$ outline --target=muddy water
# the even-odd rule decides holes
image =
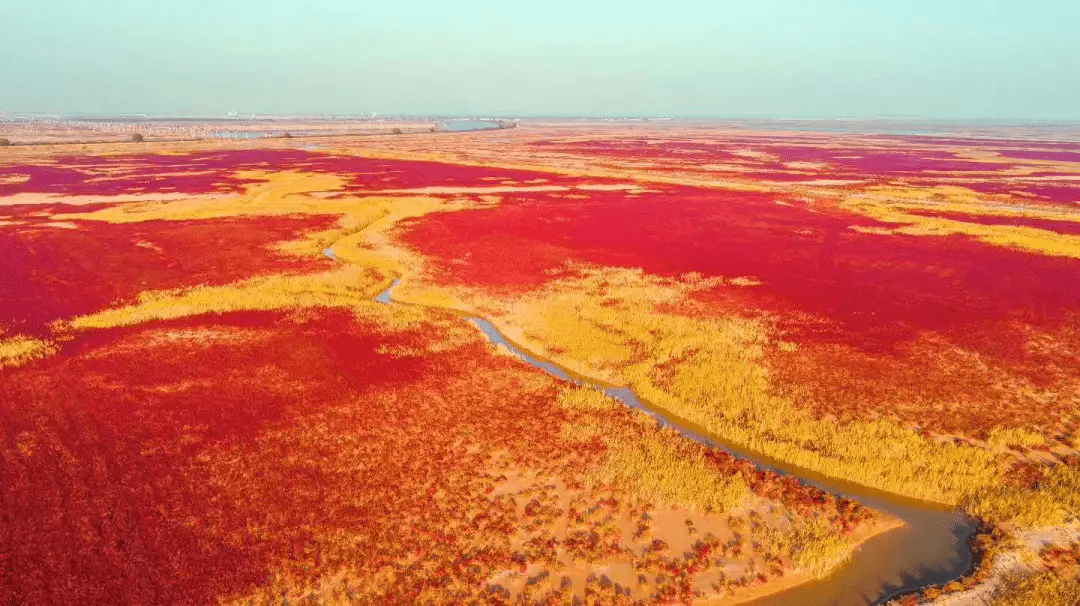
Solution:
[[[704,430],[687,421],[659,411],[645,404],[630,389],[611,386],[577,376],[551,362],[531,355],[506,338],[488,321],[478,317],[466,316],[466,320],[478,327],[495,344],[502,345],[523,361],[558,378],[594,388],[655,418],[661,424],[671,426],[688,438],[746,460],[762,468],[798,478],[800,482],[818,487],[835,495],[852,499],[865,506],[885,512],[903,521],[904,526],[879,535],[865,542],[848,562],[827,578],[800,586],[747,603],[756,606],[864,606],[882,603],[900,594],[957,579],[971,570],[974,560],[967,543],[977,529],[975,523],[958,510],[949,510],[927,503],[907,500],[789,466],[765,457],[745,452],[707,437]],[[400,282],[396,280],[374,300],[392,305],[391,290]],[[326,254],[333,257],[333,252],[327,249]]]

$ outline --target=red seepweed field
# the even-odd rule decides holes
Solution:
[[[288,258],[276,253],[271,246],[306,231],[332,226],[332,219],[324,217],[266,218],[228,218],[189,223],[160,221],[126,224],[75,223],[58,226],[38,217],[27,217],[24,222],[0,236],[0,251],[4,255],[7,277],[19,286],[6,294],[0,316],[9,331],[39,335],[54,321],[96,311],[135,297],[140,291],[210,284],[224,284],[270,272],[303,272],[331,266],[330,260]]]
[[[537,123],[506,132],[321,139],[319,147],[287,140],[143,145],[18,147],[0,159],[0,509],[0,600],[13,603],[740,603],[844,572],[858,545],[896,531],[897,519],[693,442],[594,390],[552,377],[484,337],[461,314],[485,317],[515,344],[588,380],[629,387],[649,406],[722,443],[804,473],[895,497],[957,508],[1023,543],[1051,535],[1063,554],[1078,539],[1080,411],[1080,165],[1074,142],[739,130],[716,125],[600,126]],[[989,563],[947,590],[960,595],[991,582]],[[1035,591],[1071,579],[1072,569],[1055,564]],[[372,301],[393,282],[390,304]]]
[[[314,310],[294,313],[250,312],[104,331],[70,342],[65,354],[27,367],[6,377],[4,423],[13,440],[4,449],[8,550],[5,554],[5,599],[28,601],[201,603],[254,590],[267,602],[316,586],[316,595],[409,603],[423,596],[459,601],[497,591],[483,582],[501,569],[546,571],[562,546],[580,553],[563,567],[575,574],[574,560],[601,561],[628,557],[611,516],[638,517],[650,508],[629,509],[616,488],[601,491],[566,488],[580,481],[580,467],[603,454],[603,442],[574,447],[559,431],[571,414],[552,404],[559,387],[507,358],[491,356],[477,336],[447,354],[394,357],[386,348],[415,347],[440,336],[431,324],[393,335],[344,313]],[[715,474],[743,469],[752,493],[795,511],[828,512],[839,530],[862,523],[868,514],[807,489],[783,483],[719,456],[703,464]],[[639,568],[692,580],[694,571],[678,571],[680,557],[663,549]],[[569,516],[563,538],[547,541],[552,519]],[[625,412],[611,411],[609,425],[635,427]],[[668,592],[677,599],[684,589],[669,583]],[[568,497],[568,510],[552,505]],[[633,588],[650,586],[631,577]]]

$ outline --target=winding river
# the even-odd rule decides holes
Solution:
[[[757,454],[747,452],[708,436],[704,429],[641,401],[633,391],[576,375],[547,360],[531,354],[509,340],[490,322],[482,318],[463,314],[464,319],[477,327],[495,344],[502,345],[524,362],[560,379],[597,389],[627,405],[640,410],[678,431],[687,438],[746,460],[761,468],[797,478],[801,483],[815,486],[839,497],[845,497],[900,519],[904,525],[871,538],[861,545],[850,560],[827,578],[802,584],[785,591],[747,602],[745,606],[863,606],[881,604],[899,595],[958,579],[972,570],[975,561],[968,543],[977,530],[977,524],[958,509],[949,509],[936,504],[908,499],[793,467]],[[388,288],[375,297],[376,302],[397,305],[390,294],[400,281],[395,279]],[[329,247],[323,253],[336,259]]]

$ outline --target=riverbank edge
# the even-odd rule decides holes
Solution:
[[[942,511],[948,511],[958,508],[959,504],[887,491],[809,469],[778,459],[747,446],[733,442],[716,435],[693,421],[683,418],[635,393],[636,397],[651,413],[712,441],[723,450],[744,452],[743,458],[760,467],[775,468],[787,475],[803,477],[819,483],[833,485],[839,491],[850,487],[871,496],[889,500],[896,504]],[[486,318],[474,309],[441,306],[401,297],[392,293],[405,278],[397,273],[395,277],[383,282],[389,286],[379,294],[385,302],[444,311],[463,318],[473,317],[483,319],[496,328],[507,342],[532,358],[555,367],[576,381],[608,388],[633,390],[631,386],[595,377],[569,367],[564,362],[536,353],[537,345],[543,348],[543,343],[525,337],[520,330],[506,324]]]
[[[839,561],[826,575],[816,577],[803,573],[757,589],[738,597],[706,599],[705,604],[716,606],[735,606],[752,603],[808,584],[825,581],[843,569],[843,565],[851,560],[864,544],[891,531],[907,527],[902,520],[889,516],[893,523],[886,522],[866,529],[866,533],[853,546],[847,557]],[[949,511],[956,507],[949,504],[899,495],[845,481],[777,461],[779,472],[798,477],[822,478],[826,484],[845,484],[856,486],[861,490],[900,503],[938,510]],[[385,304],[395,304],[443,311],[464,319],[483,318],[477,310],[440,306],[395,296],[393,291],[406,279],[401,273],[393,272],[391,277],[383,282],[385,286],[374,299]],[[490,320],[485,320],[498,330],[504,340],[527,356],[551,365],[577,381],[602,386],[629,389],[603,380],[596,379],[572,370],[553,360],[533,353],[534,348],[529,348],[506,336],[503,329]],[[708,431],[638,397],[639,401],[652,413],[674,425],[686,428],[716,442],[719,447],[729,450],[735,449],[757,455],[753,450],[738,448],[723,440],[718,440]],[[972,565],[955,579],[961,579],[972,575],[979,567],[982,554],[975,549],[975,539],[980,535],[978,530],[969,537],[967,546],[972,559]],[[900,596],[909,594],[920,595],[927,589],[945,586],[933,584],[899,594],[883,596],[873,604],[886,604]],[[763,466],[754,456],[745,458],[758,467]],[[479,332],[485,332],[477,325],[473,324]],[[979,528],[986,524],[978,519]],[[758,455],[771,462],[771,457]],[[332,254],[332,248],[327,248],[328,254]]]
[[[698,603],[704,606],[739,606],[751,603],[806,585],[827,582],[831,577],[840,572],[845,564],[856,557],[863,545],[878,537],[906,526],[903,520],[890,516],[853,534],[853,542],[847,556],[840,560],[823,575],[815,576],[806,572],[798,572],[785,576],[781,579],[755,588],[744,594],[727,597],[704,598]]]

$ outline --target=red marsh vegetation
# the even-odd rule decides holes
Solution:
[[[1025,420],[1043,419],[1055,426],[1062,399],[1013,399],[1016,384],[1066,393],[1079,377],[1065,339],[1075,327],[1080,303],[1080,261],[987,244],[962,235],[938,236],[868,233],[857,228],[894,227],[820,203],[811,204],[790,196],[650,185],[657,193],[589,192],[587,198],[552,195],[516,196],[497,207],[426,216],[411,223],[400,236],[433,261],[436,280],[508,294],[527,292],[565,275],[565,261],[638,268],[663,277],[698,272],[706,276],[751,277],[762,284],[749,288],[718,287],[692,295],[699,305],[685,313],[702,313],[701,305],[728,313],[769,316],[777,335],[804,347],[798,356],[777,356],[780,386],[810,389],[821,411],[854,409],[871,414],[894,410],[898,400],[915,407],[902,415],[909,422],[927,423],[918,411],[952,402],[935,414],[939,430],[974,423],[970,429],[987,428],[1021,410]],[[980,416],[988,402],[1011,401],[1000,413]],[[1054,335],[1045,348],[1029,346],[1034,333]],[[870,357],[884,365],[837,364],[837,360],[863,360]],[[880,385],[864,397],[855,395],[864,384]],[[971,353],[945,360],[957,346]],[[970,355],[985,356],[983,371]]]
[[[566,602],[573,594],[611,603],[735,594],[775,581],[799,566],[790,536],[851,536],[877,520],[866,510],[658,431],[626,408],[564,406],[568,387],[508,356],[498,356],[455,316],[358,303],[352,311],[309,308],[283,312],[237,312],[79,332],[53,356],[0,371],[0,602],[205,603],[225,598],[273,604],[302,599],[396,603],[528,600]],[[478,288],[504,300],[539,292],[560,278],[575,277],[573,263],[636,268],[660,277],[702,276],[744,279],[698,290],[660,311],[690,316],[747,316],[759,319],[772,340],[763,356],[771,387],[819,413],[839,418],[891,416],[928,430],[982,436],[995,425],[1064,433],[1080,382],[1079,260],[981,241],[976,234],[897,233],[898,224],[847,211],[844,198],[863,186],[745,192],[656,182],[652,171],[624,174],[627,190],[501,191],[496,204],[406,219],[387,240],[359,240],[379,268],[419,267],[440,284]],[[461,197],[525,185],[613,185],[611,180],[562,175],[548,157],[529,170],[282,150],[243,149],[169,155],[71,156],[0,167],[0,195],[47,194],[41,206],[2,206],[0,324],[6,332],[44,334],[49,323],[133,300],[142,291],[231,282],[265,274],[313,272],[342,261],[284,256],[276,245],[334,227],[337,216],[323,215],[118,223],[48,220],[68,196],[178,195],[242,193],[252,181],[237,171],[324,173],[342,177],[345,188],[324,198],[379,192],[386,211],[396,202],[385,190],[444,187],[433,195]],[[1010,186],[994,174],[1015,166],[960,158],[959,150],[889,147],[864,140],[829,146],[812,137],[715,137],[715,141],[685,141],[520,145],[529,150],[565,151],[623,168],[645,160],[691,173],[708,163],[736,165],[740,180],[845,179],[924,186],[944,177]],[[654,444],[670,464],[694,460],[697,480],[747,494],[731,515],[647,500],[600,472],[620,460],[626,469],[664,469],[641,444]],[[931,210],[907,218],[956,219],[983,227],[1010,227],[1003,217]],[[1024,217],[1024,225],[1069,235],[1056,221]],[[398,265],[395,246],[399,240],[424,257]],[[1044,157],[1015,161],[1057,175]],[[792,525],[819,518],[822,525],[794,530]],[[846,544],[821,549],[829,557]]]
[[[1070,151],[1058,150],[1022,149],[1005,149],[998,152],[1001,156],[1009,158],[1025,159],[1030,160],[1043,160],[1059,162],[1080,162],[1080,149],[1075,149]]]
[[[912,148],[882,147],[878,141],[850,141],[845,139],[843,143],[814,141],[793,145],[790,137],[763,137],[750,139],[740,138],[725,139],[720,142],[704,142],[692,140],[650,141],[646,139],[619,139],[558,142],[540,141],[534,143],[538,148],[572,154],[635,161],[646,160],[674,169],[693,169],[696,164],[716,165],[746,168],[749,177],[770,180],[785,180],[809,173],[819,178],[846,179],[857,178],[883,180],[898,176],[917,176],[926,174],[961,173],[1004,170],[1010,168],[1009,164],[980,162],[959,158],[951,151]]]
[[[436,186],[449,187],[473,186],[494,187],[503,182],[520,182],[541,179],[555,184],[574,181],[574,178],[533,171],[505,170],[422,161],[395,160],[320,153],[300,150],[243,149],[239,150],[203,151],[181,154],[150,154],[103,156],[58,156],[48,163],[0,165],[0,196],[22,193],[43,193],[67,195],[124,195],[154,193],[198,194],[243,192],[245,186],[258,181],[235,176],[236,171],[283,170],[336,174],[346,179],[346,192],[386,189],[404,189]]]
[[[630,195],[620,192],[590,192],[587,199],[522,195],[497,207],[426,216],[413,222],[401,235],[409,244],[435,259],[443,281],[510,291],[533,288],[553,279],[565,260],[611,266],[636,267],[667,277],[696,271],[708,276],[752,276],[763,283],[759,288],[747,289],[748,307],[810,313],[833,322],[834,329],[822,333],[815,328],[803,338],[845,342],[874,347],[890,345],[920,330],[952,330],[990,320],[1045,316],[1049,322],[1080,305],[1080,283],[1066,279],[1080,269],[1080,261],[1046,257],[984,244],[962,237],[933,238],[857,232],[850,227],[884,226],[870,219],[797,202],[786,203],[777,195],[668,187],[661,193]],[[717,297],[733,296],[725,289]]]
[[[77,207],[81,213],[123,201],[123,195],[154,193],[183,195],[240,193],[257,180],[237,177],[238,170],[286,170],[336,174],[346,179],[345,192],[426,187],[497,187],[505,183],[548,181],[571,182],[575,179],[536,172],[496,170],[431,162],[385,160],[311,153],[303,150],[250,150],[199,151],[185,154],[149,154],[106,156],[59,156],[50,163],[0,166],[0,178],[22,176],[27,180],[0,181],[0,212],[7,224],[0,223],[0,254],[5,259],[3,287],[5,304],[0,312],[0,325],[11,331],[38,334],[53,320],[99,309],[145,290],[209,284],[221,284],[264,273],[316,269],[330,264],[327,259],[301,260],[274,252],[276,242],[296,239],[302,232],[330,228],[334,216],[256,218],[241,217],[200,221],[155,221],[126,224],[112,224],[88,221],[48,223],[47,215],[75,208],[64,204],[65,196],[95,196],[95,204]],[[43,204],[3,205],[4,194],[56,194]]]
[[[704,463],[719,478],[742,478],[752,495],[750,514],[708,515],[635,501],[614,485],[597,487],[588,476],[609,447],[599,438],[578,442],[563,436],[566,423],[656,441],[654,425],[621,406],[584,411],[555,404],[562,385],[509,357],[494,356],[483,339],[449,317],[388,330],[389,310],[360,320],[347,311],[309,309],[292,313],[242,312],[95,331],[78,337],[57,356],[5,371],[0,389],[0,474],[5,489],[0,504],[0,600],[17,603],[206,603],[231,598],[271,605],[305,598],[387,603],[503,601],[513,593],[541,602],[585,595],[611,603],[646,598],[688,600],[701,591],[695,579],[710,573],[714,591],[738,591],[778,578],[791,566],[791,546],[775,540],[784,513],[821,518],[831,532],[850,533],[874,518],[866,509],[716,454]],[[604,564],[624,561],[630,574],[612,572]],[[660,522],[677,518],[677,533]]]
[[[42,334],[53,320],[92,312],[132,298],[142,291],[209,284],[218,285],[266,273],[314,271],[332,264],[328,259],[303,259],[281,253],[273,248],[278,242],[292,240],[307,231],[327,228],[333,224],[333,216],[232,218],[197,221],[155,221],[121,224],[92,221],[80,221],[58,226],[39,217],[22,217],[27,222],[0,226],[0,258],[4,259],[0,284],[0,325],[12,333]]]
[[[1055,183],[1051,184],[1043,184],[1029,181],[1004,180],[1000,181],[989,181],[961,182],[962,186],[977,192],[992,194],[1007,194],[1015,192],[1021,195],[1017,199],[1022,202],[1041,202],[1072,207],[1080,202],[1080,183],[1075,185]]]
[[[395,360],[373,353],[377,343],[394,342],[353,331],[339,334],[339,320],[329,315],[301,325],[269,313],[245,313],[210,321],[202,318],[159,325],[97,332],[79,338],[64,355],[5,373],[2,386],[3,530],[0,600],[17,603],[200,603],[264,580],[267,555],[282,545],[265,545],[248,534],[246,526],[255,512],[276,502],[268,495],[247,494],[222,502],[230,477],[209,478],[195,457],[217,445],[233,444],[241,454],[256,447],[255,436],[271,425],[342,402],[354,385],[380,389],[424,374],[423,359]],[[278,501],[279,508],[304,507],[304,502]],[[278,513],[296,518],[301,509]]]

